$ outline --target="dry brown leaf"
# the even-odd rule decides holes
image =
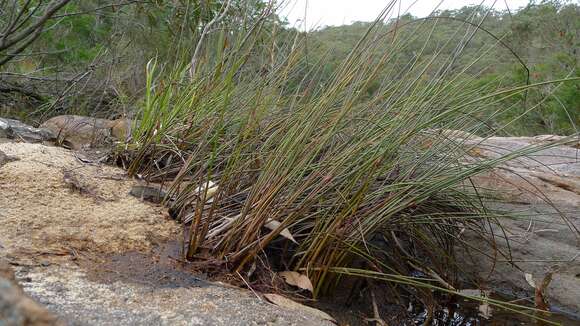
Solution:
[[[326,320],[336,323],[335,319],[328,314],[320,310],[304,305],[282,296],[277,294],[264,294],[264,296],[267,300],[276,305],[290,310],[296,310],[308,313],[312,315],[320,318]]]
[[[264,225],[267,228],[273,231],[277,229],[281,224],[279,221],[269,219]],[[289,240],[297,244],[298,244],[288,229],[289,228],[284,228],[280,233],[280,235]]]
[[[205,199],[207,203],[217,192],[218,188],[219,188],[214,182],[210,181],[207,184],[208,187]],[[206,186],[206,184],[200,185],[202,186],[197,187],[194,193],[198,194],[202,194],[205,190]]]
[[[535,307],[540,310],[549,311],[550,307],[547,301],[547,288],[551,282],[552,280],[552,272],[548,273],[547,273],[543,280],[541,285],[536,287],[535,292]]]
[[[533,274],[525,273],[525,278],[529,285],[534,288],[535,292],[534,299],[536,309],[542,310],[549,311],[549,305],[547,301],[547,296],[546,292],[547,288],[551,282],[552,278],[552,272],[546,274],[541,284],[536,283],[532,275]]]
[[[310,280],[306,275],[298,273],[299,272],[289,271],[286,271],[282,272],[277,273],[289,284],[311,292],[313,292],[313,286]]]
[[[217,191],[218,190],[218,186],[214,186],[216,187],[212,187],[208,189],[206,196],[206,201],[213,197]]]

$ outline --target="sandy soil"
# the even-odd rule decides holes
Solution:
[[[99,253],[114,253],[131,250],[146,250],[156,243],[168,239],[177,229],[177,225],[170,219],[164,209],[139,200],[129,195],[130,188],[136,182],[127,178],[123,170],[107,166],[82,162],[71,152],[61,148],[44,146],[39,144],[13,143],[0,144],[0,151],[18,160],[5,163],[0,169],[0,247],[2,252],[13,260],[33,260],[39,256],[67,255],[76,251],[85,251]]]

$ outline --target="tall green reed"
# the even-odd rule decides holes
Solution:
[[[286,30],[277,32],[262,19],[245,31],[230,25],[228,30],[207,38],[206,62],[190,77],[187,66],[159,68],[159,61],[148,64],[147,92],[131,144],[127,145],[131,173],[141,173],[151,180],[170,184],[167,200],[182,221],[189,223],[185,252],[188,259],[194,259],[204,251],[231,270],[239,271],[248,267],[268,251],[278,257],[269,261],[275,269],[291,269],[307,275],[314,285],[314,296],[332,291],[344,273],[356,269],[357,276],[392,275],[407,275],[415,268],[427,269],[452,286],[458,282],[454,247],[468,245],[457,237],[466,229],[480,234],[500,217],[486,209],[483,198],[477,192],[464,187],[475,176],[509,160],[558,144],[540,145],[516,151],[495,159],[466,160],[473,146],[467,139],[450,136],[449,130],[494,135],[487,125],[493,117],[481,118],[491,105],[524,92],[535,85],[490,89],[477,83],[471,68],[501,43],[494,39],[474,57],[466,58],[458,65],[461,47],[449,54],[445,47],[454,47],[474,32],[473,23],[457,28],[457,38],[434,47],[429,43],[431,34],[441,22],[435,19],[408,25],[406,32],[395,28],[385,33],[383,21],[393,12],[394,0],[385,9],[329,80],[320,83],[319,74],[324,61],[306,65],[305,34]],[[422,42],[421,51],[408,58],[401,54],[412,42]],[[283,232],[290,232],[294,243]],[[569,82],[573,79],[546,82]]]

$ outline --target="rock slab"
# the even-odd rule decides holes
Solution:
[[[0,325],[5,326],[62,326],[66,325],[53,314],[26,295],[17,282],[11,267],[6,261],[0,259]]]
[[[35,128],[21,122],[17,120],[2,118],[0,118],[0,138],[5,138],[18,140],[22,140],[28,142],[38,142],[49,141],[55,139],[55,135],[49,130],[44,128]]]
[[[535,137],[492,137],[488,138],[468,137],[463,143],[468,146],[473,159],[495,159],[511,153],[535,146],[546,146],[542,150],[502,163],[491,171],[479,175],[471,180],[478,186],[480,191],[490,196],[487,204],[488,208],[502,212],[508,212],[511,217],[499,219],[501,227],[492,227],[498,249],[505,253],[510,253],[511,257],[500,257],[496,262],[475,253],[473,259],[466,259],[465,265],[467,269],[479,276],[485,284],[495,290],[518,297],[534,297],[534,289],[526,278],[532,278],[536,284],[540,284],[549,273],[553,278],[547,290],[547,296],[553,309],[579,317],[580,312],[580,142],[576,139],[566,139],[560,136],[543,135]],[[474,237],[474,246],[480,245]],[[551,146],[562,139],[563,143]]]

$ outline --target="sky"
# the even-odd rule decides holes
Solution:
[[[286,16],[291,25],[299,28],[304,29],[304,23],[305,7],[307,3],[306,20],[306,26],[308,30],[318,27],[336,25],[348,24],[357,21],[373,21],[390,0],[285,0],[288,2],[281,12],[282,16]],[[482,0],[439,0],[400,0],[401,13],[407,10],[415,16],[422,17],[426,16],[441,3],[439,9],[456,9],[467,5],[480,4]],[[529,0],[496,0],[494,7],[498,10],[506,9],[506,5],[512,10],[525,6]],[[490,6],[494,4],[494,0],[484,0],[484,4]]]

